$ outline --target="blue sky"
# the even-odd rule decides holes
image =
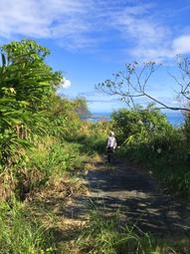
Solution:
[[[91,111],[96,112],[109,112],[120,107],[126,106],[115,98],[99,93],[94,89],[94,85],[107,79],[112,77],[112,74],[124,69],[124,64],[128,63],[134,60],[144,61],[149,60],[154,60],[165,64],[155,75],[150,81],[149,88],[149,92],[157,98],[161,99],[173,105],[177,105],[175,90],[179,89],[177,88],[175,81],[166,73],[171,72],[176,74],[175,61],[176,54],[180,53],[186,55],[190,54],[190,4],[189,0],[157,0],[153,1],[133,0],[0,0],[0,7],[1,12],[0,19],[0,42],[1,44],[14,40],[19,40],[23,38],[33,39],[51,50],[51,55],[47,62],[56,70],[62,71],[66,80],[59,92],[71,98],[78,96],[83,96],[87,98],[88,104]]]

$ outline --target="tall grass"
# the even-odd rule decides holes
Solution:
[[[156,239],[150,234],[146,233],[142,231],[135,225],[126,225],[119,220],[119,213],[108,217],[108,216],[103,215],[95,209],[96,210],[91,211],[88,224],[82,231],[77,239],[73,242],[68,245],[63,252],[64,253],[68,252],[72,254],[138,254],[189,254],[190,248],[186,244],[176,243],[172,243],[166,240],[160,239]]]
[[[48,177],[49,177],[53,174],[62,174],[67,171],[71,171],[75,169],[79,169],[82,165],[84,158],[84,156],[80,154],[79,149],[79,145],[73,143],[71,144],[67,142],[60,142],[56,140],[54,141],[52,140],[49,144],[43,143],[45,144],[40,144],[37,148],[33,149],[31,153],[29,154],[30,158],[30,163],[28,166],[32,168],[37,168],[42,172]]]
[[[81,145],[75,143],[61,142],[54,138],[46,136],[48,137],[44,137],[44,141],[29,149],[25,151],[20,161],[8,170],[4,170],[4,172],[0,175],[0,179],[2,183],[0,190],[0,197],[8,198],[14,192],[19,200],[25,200],[28,194],[33,191],[37,191],[44,186],[48,184],[49,181],[53,182],[55,180],[64,178],[64,176],[76,176],[79,170],[83,170],[84,162],[86,159],[86,155],[81,153]]]
[[[14,199],[12,199],[10,204],[6,202],[1,202],[0,205],[0,254],[33,254],[54,253],[55,248],[51,246],[51,238],[43,228],[38,225],[34,218],[31,219],[27,214],[23,204],[19,202]]]

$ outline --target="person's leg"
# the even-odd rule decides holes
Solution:
[[[110,147],[108,147],[107,150],[107,162],[110,163],[111,161]]]
[[[108,152],[108,156],[107,157],[108,163],[112,163],[113,157],[113,148],[109,147],[107,151]]]

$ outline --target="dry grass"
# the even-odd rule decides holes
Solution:
[[[18,183],[15,179],[13,175],[13,173],[10,169],[5,169],[2,174],[1,172],[0,179],[0,199],[1,201],[5,201],[6,200],[12,196],[16,187],[16,186]]]
[[[65,207],[72,205],[74,198],[80,195],[87,195],[88,191],[86,186],[80,178],[65,176],[64,178],[57,179],[53,181],[49,182],[47,186],[37,192],[35,191],[28,196],[26,203],[31,215],[37,217],[43,224],[47,228],[57,227],[61,230],[66,229],[71,226],[80,224],[82,222],[72,219],[68,219],[64,214]]]

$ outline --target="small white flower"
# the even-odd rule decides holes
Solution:
[[[157,150],[157,154],[158,152],[160,154],[162,151],[161,147],[160,149],[159,147]]]

